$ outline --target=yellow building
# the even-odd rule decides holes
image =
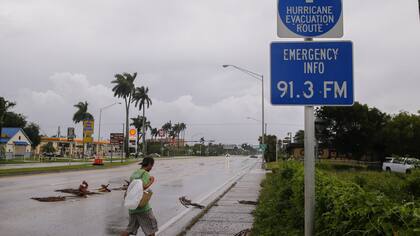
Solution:
[[[43,136],[40,143],[34,151],[38,154],[42,154],[42,149],[41,151],[42,146],[47,145],[45,144],[51,143],[57,152],[55,154],[63,156],[81,157],[83,150],[83,140],[78,138],[72,139],[52,137],[47,137]],[[106,156],[111,151],[117,151],[118,147],[110,144],[110,142],[106,140],[101,140],[99,141],[95,141],[91,144],[85,144],[85,154],[92,155],[97,152],[102,156]],[[89,146],[91,148],[86,148]]]

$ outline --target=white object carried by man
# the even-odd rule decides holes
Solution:
[[[136,209],[136,208],[145,206],[149,201],[150,200],[153,193],[151,190],[143,190],[143,183],[141,179],[134,179],[129,185],[127,189],[125,198],[124,202],[124,206],[128,208],[129,209]]]

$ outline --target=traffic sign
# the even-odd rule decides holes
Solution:
[[[268,145],[266,144],[261,144],[260,143],[259,148],[261,151],[265,151],[267,149]]]
[[[67,132],[67,139],[70,140],[74,140],[75,136],[76,138],[75,131],[74,127],[68,127]]]
[[[271,104],[277,105],[352,105],[354,101],[353,88],[353,51],[352,42],[348,41],[334,42],[325,42],[277,42],[271,44]]]
[[[124,141],[124,133],[111,133],[110,136],[110,144],[113,145],[122,145]]]
[[[130,141],[132,139],[136,139],[137,134],[137,130],[135,128],[131,128],[129,131],[129,135]]]
[[[84,143],[93,143],[93,137],[89,136],[85,136],[87,137],[84,137]]]
[[[83,130],[84,136],[91,136],[93,134],[94,130],[94,120],[92,119],[88,120],[84,120],[83,123]]]
[[[277,33],[280,38],[301,38],[303,37],[310,38],[320,37],[318,38],[341,38],[343,35],[343,21],[342,0],[278,0],[277,17]]]

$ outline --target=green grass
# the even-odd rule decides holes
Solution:
[[[15,175],[34,174],[43,173],[58,172],[67,171],[88,170],[105,169],[113,167],[123,166],[131,164],[137,162],[133,160],[129,160],[129,161],[121,163],[122,162],[104,163],[104,165],[99,166],[95,166],[90,163],[83,164],[77,165],[55,166],[53,167],[42,167],[26,168],[4,169],[0,169],[0,176],[10,176]]]

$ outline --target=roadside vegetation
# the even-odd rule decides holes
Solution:
[[[315,229],[316,235],[419,235],[420,231],[420,171],[418,170],[408,175],[401,174],[371,171],[350,167],[346,170],[339,166],[325,164],[317,167],[316,176],[316,196]],[[255,214],[255,219],[253,231],[253,235],[303,235],[304,225],[304,183],[303,165],[298,162],[289,161],[270,166],[273,170],[273,174],[268,174],[266,179],[263,183],[263,187]]]

